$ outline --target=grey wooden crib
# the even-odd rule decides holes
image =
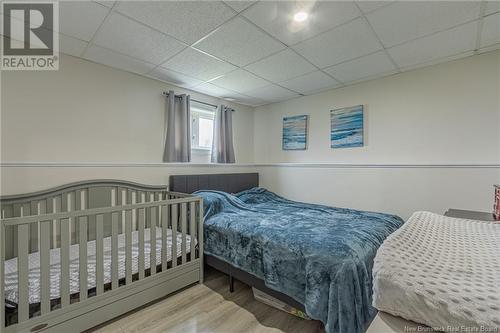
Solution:
[[[203,280],[203,206],[201,197],[167,191],[167,186],[152,186],[117,180],[94,180],[74,183],[34,193],[0,197],[0,329],[1,333],[46,331],[55,332],[73,332],[86,330],[131,310],[189,285]]]

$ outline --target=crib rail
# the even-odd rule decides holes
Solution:
[[[89,189],[84,187],[62,192],[48,198],[41,196],[34,200],[35,214],[24,214],[23,202],[14,203],[19,208],[3,207],[0,224],[0,331],[10,332],[43,330],[70,313],[81,311],[86,307],[134,290],[142,281],[151,281],[164,274],[176,274],[186,267],[197,266],[202,281],[203,235],[203,206],[201,198],[185,194],[169,192],[163,188],[156,191],[145,191],[141,189],[110,186],[108,191],[110,198],[106,207],[101,204],[89,209],[89,201],[95,200],[89,193]],[[17,303],[5,298],[12,295],[12,286],[7,289],[6,281],[14,276],[7,271],[13,263],[17,264]],[[37,291],[30,287],[34,276],[39,282]],[[57,286],[53,280],[55,272],[59,279]],[[47,202],[52,203],[54,209],[47,210]],[[74,282],[77,275],[77,292]],[[12,213],[16,208],[19,214]],[[33,266],[34,259],[38,266]]]

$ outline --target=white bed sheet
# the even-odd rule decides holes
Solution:
[[[467,328],[492,329],[500,332],[500,223],[488,222],[451,218],[428,212],[415,212],[400,229],[387,238],[378,251],[375,260],[373,272],[374,286],[373,305],[379,310],[444,331],[462,331]]]
[[[40,257],[38,251],[29,255],[29,303],[34,304],[40,302]],[[17,258],[13,258],[5,262],[5,300],[15,303],[18,303],[18,289]],[[50,299],[56,299],[60,297],[60,277],[61,273],[60,258],[60,248],[50,249]],[[70,294],[79,293],[79,244],[70,245]],[[95,241],[89,241],[87,244],[87,258],[88,290],[96,286],[96,256]],[[103,239],[104,255],[104,283],[111,283],[111,237],[107,237]],[[118,234],[118,274],[120,279],[125,277],[125,234]],[[138,238],[138,231],[132,231],[132,274],[138,273],[138,259],[139,255]],[[146,228],[144,234],[144,242],[145,268],[150,268],[150,256],[151,250],[150,243],[150,229]],[[161,264],[162,241],[161,236],[161,228],[156,227],[156,265]],[[170,229],[167,229],[167,258],[169,262],[172,257],[172,233]],[[177,233],[177,258],[181,257],[182,233]],[[190,252],[191,237],[186,234],[186,253]]]

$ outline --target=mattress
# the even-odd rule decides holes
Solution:
[[[478,329],[499,331],[500,327],[500,223],[488,222],[451,218],[428,212],[415,212],[404,226],[387,238],[378,251],[375,259],[373,273],[373,305],[379,310],[444,331],[461,331],[469,327],[471,332]]]
[[[421,332],[434,332],[429,327],[395,316],[382,312],[378,312],[376,316],[367,329],[366,333],[398,333]]]
[[[38,251],[29,255],[29,303],[34,304],[40,302],[40,257]],[[5,295],[6,303],[18,303],[18,289],[17,258],[13,258],[5,262]],[[51,300],[60,298],[60,278],[61,274],[60,255],[60,248],[50,249],[50,296]],[[70,265],[69,269],[70,281],[70,294],[79,293],[79,244],[70,245]],[[88,289],[96,288],[96,240],[87,242],[87,276]],[[112,262],[111,237],[107,237],[103,239],[104,257],[104,283],[111,283],[111,264]],[[125,268],[125,234],[118,234],[118,273],[119,279],[124,278],[126,273]],[[132,274],[138,273],[139,243],[138,231],[132,231]],[[146,269],[150,268],[150,255],[151,251],[150,230],[148,227],[144,233],[144,252],[145,258],[144,263]],[[156,227],[156,265],[161,264],[162,241],[161,234],[161,228]],[[167,229],[167,258],[169,262],[172,258],[172,233],[170,229]],[[182,234],[178,233],[176,238],[177,246],[177,257],[181,257]],[[186,234],[186,253],[190,252],[191,237]]]

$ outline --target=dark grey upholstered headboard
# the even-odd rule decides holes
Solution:
[[[213,174],[191,175],[171,175],[169,179],[169,190],[171,191],[185,193],[192,193],[199,190],[217,190],[230,193],[234,193],[259,186],[259,173],[234,173],[232,174]]]

